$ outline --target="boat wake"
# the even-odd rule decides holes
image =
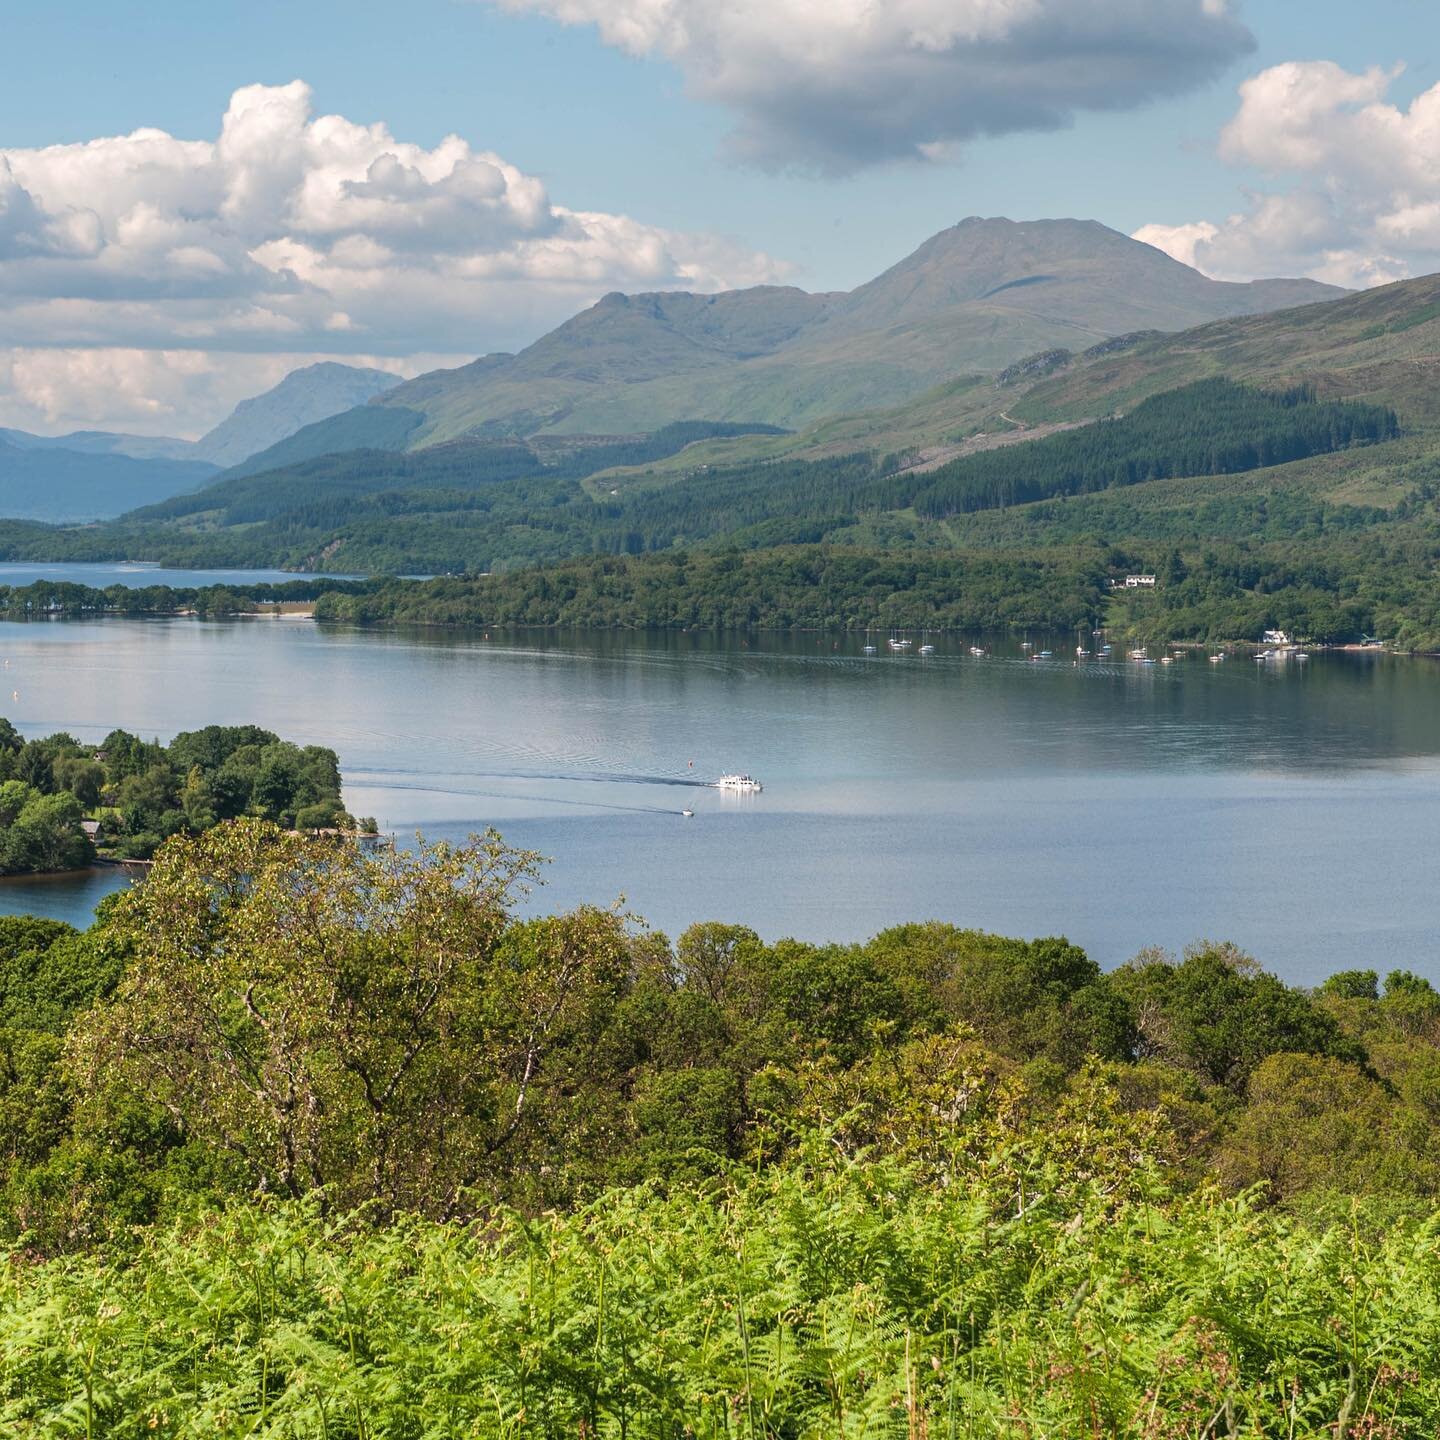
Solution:
[[[643,814],[680,815],[683,811],[661,806],[628,805],[558,796],[547,796],[530,793],[519,794],[509,791],[459,787],[439,783],[427,784],[418,782],[382,781],[353,778],[349,783],[359,788],[390,792],[409,792],[426,794],[556,805]]]
[[[713,788],[715,781],[691,776],[592,771],[584,772],[498,770],[466,772],[471,777],[487,780],[513,780],[570,783],[629,784],[659,785],[692,788]],[[363,770],[346,772],[346,779],[355,784],[371,784],[382,789],[391,776],[410,780],[429,779],[433,773],[384,768],[371,768]],[[440,782],[433,786],[417,787],[447,791],[452,788],[447,782]]]

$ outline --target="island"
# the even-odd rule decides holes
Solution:
[[[343,810],[339,762],[333,750],[318,746],[297,746],[256,725],[212,726],[178,735],[167,745],[116,729],[97,745],[83,743],[65,732],[27,741],[9,720],[0,718],[0,875],[72,872],[101,861],[146,862],[171,835],[200,835],[227,820],[250,815],[292,830],[376,833],[374,818],[357,821]]]

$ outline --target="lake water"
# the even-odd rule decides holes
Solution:
[[[152,586],[168,586],[176,588],[194,588],[216,585],[242,586],[266,583],[283,584],[313,577],[277,570],[201,570],[171,569],[139,562],[114,562],[87,564],[70,562],[44,563],[10,562],[0,564],[0,585],[20,587],[44,580],[62,581],[102,589],[118,584],[133,588]],[[355,578],[341,576],[325,578]]]
[[[1440,979],[1440,669],[1428,661],[1334,655],[1286,665],[1190,660],[1168,666],[1027,661],[1017,648],[979,660],[948,636],[935,657],[860,653],[861,639],[574,636],[513,637],[334,630],[304,620],[115,620],[0,624],[0,708],[29,736],[63,730],[96,741],[116,725],[155,738],[214,722],[263,724],[287,738],[337,749],[352,811],[377,816],[385,830],[457,836],[493,823],[514,843],[554,857],[537,903],[553,908],[617,899],[671,935],[696,918],[745,922],[771,938],[855,939],[899,921],[932,917],[1013,934],[1065,934],[1110,966],[1150,943],[1175,948],[1200,937],[1232,938],[1293,982],[1313,981],[1340,967],[1410,967]],[[83,922],[99,895],[125,881],[114,871],[79,881],[0,882],[0,911],[32,910]],[[763,779],[763,795],[729,798],[695,783],[738,768]]]

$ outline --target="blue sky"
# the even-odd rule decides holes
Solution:
[[[359,315],[338,300],[324,320],[282,316],[294,341],[248,320],[253,336],[190,317],[170,348],[289,358],[307,353],[359,354],[407,367],[522,342],[599,289],[746,283],[773,275],[813,288],[849,288],[894,262],[930,234],[968,214],[1091,216],[1130,233],[1144,226],[1187,227],[1165,246],[1219,275],[1301,270],[1356,284],[1423,269],[1430,253],[1422,178],[1387,198],[1369,194],[1352,175],[1363,141],[1329,115],[1322,158],[1305,169],[1290,163],[1309,143],[1274,94],[1254,99],[1245,131],[1221,157],[1218,137],[1236,118],[1240,83],[1292,62],[1330,62],[1352,76],[1403,62],[1404,72],[1345,102],[1405,108],[1440,80],[1440,9],[1430,0],[1372,0],[1365,7],[1322,0],[1244,0],[1229,9],[1254,39],[1152,101],[1106,114],[1079,106],[1069,128],[958,140],[938,163],[888,156],[818,173],[801,135],[793,169],[773,117],[784,96],[760,95],[765,78],[711,83],[700,73],[707,58],[658,43],[637,57],[587,25],[565,25],[549,17],[559,0],[510,0],[512,13],[480,0],[412,0],[404,6],[367,0],[213,1],[4,0],[0,85],[0,155],[12,151],[26,207],[50,218],[85,208],[73,193],[47,200],[45,164],[28,153],[152,127],[180,140],[214,141],[233,91],[305,81],[310,115],[337,114],[426,151],[453,133],[542,185],[550,203],[567,211],[628,217],[644,228],[691,236],[655,267],[655,285],[622,263],[611,274],[593,252],[560,286],[484,290],[462,328]],[[24,350],[92,351],[90,385],[104,387],[99,351],[162,351],[164,314],[86,328],[75,309],[103,298],[115,315],[157,304],[153,272],[133,296],[98,292],[95,278],[53,296],[65,323],[27,333],[21,322],[36,311],[35,291],[85,244],[69,238],[41,263],[26,250],[28,308],[12,322]],[[228,400],[223,388],[194,375],[157,409],[131,417],[134,428],[194,428]],[[0,421],[53,429],[83,415],[65,409],[54,363],[47,402],[5,403],[6,372],[0,364]],[[760,114],[759,165],[735,159],[728,136]],[[1285,221],[1256,218],[1257,196],[1295,194],[1296,198]],[[262,363],[235,361],[236,385],[262,378]],[[1366,225],[1388,205],[1393,214],[1380,240]],[[758,67],[752,40],[727,62]],[[1416,124],[1404,143],[1419,151],[1430,132]],[[1283,153],[1265,138],[1278,129],[1290,136]],[[119,222],[98,205],[102,231]],[[1156,0],[1177,10],[1201,0]]]
[[[1151,220],[1174,223],[1237,206],[1241,187],[1262,178],[1216,159],[1214,139],[1235,108],[1235,87],[1247,75],[1282,60],[1331,59],[1352,70],[1406,63],[1396,97],[1406,99],[1440,79],[1440,7],[1428,0],[1372,0],[1363,6],[1326,0],[1250,0],[1239,9],[1259,47],[1201,90],[1125,114],[1081,117],[1069,131],[978,142],[953,166],[904,165],[841,180],[779,178],[738,167],[719,154],[728,119],[717,106],[687,101],[678,72],[663,60],[632,58],[602,44],[593,32],[533,16],[506,15],[465,0],[410,0],[403,6],[371,0],[207,0],[54,0],[5,4],[8,60],[0,61],[0,145],[37,146],[156,126],[183,137],[210,136],[227,96],[240,85],[305,78],[315,90],[315,106],[361,120],[384,119],[396,134],[431,145],[453,130],[541,178],[572,207],[625,211],[674,228],[722,230],[800,264],[808,288],[847,288],[868,278],[929,235],[967,214],[1094,217],[1128,232]]]

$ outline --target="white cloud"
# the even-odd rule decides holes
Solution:
[[[1132,238],[1161,250],[1187,265],[1197,266],[1197,248],[1212,241],[1219,232],[1216,226],[1207,221],[1171,226],[1156,224],[1148,224],[1135,231]]]
[[[1245,209],[1216,222],[1144,226],[1137,236],[1221,278],[1252,278],[1261,274],[1299,273],[1358,288],[1440,269],[1440,84],[1422,92],[1405,108],[1387,99],[1401,68],[1354,73],[1328,61],[1286,63],[1267,69],[1241,84],[1239,109],[1220,135],[1219,152],[1226,161],[1299,182],[1287,190],[1250,192]]]
[[[541,181],[454,135],[429,148],[395,138],[386,126],[311,114],[311,91],[300,81],[282,86],[250,86],[234,92],[215,140],[181,140],[156,129],[53,147],[0,150],[0,328],[7,345],[11,424],[17,411],[94,423],[97,407],[155,430],[162,421],[188,433],[201,427],[204,386],[225,389],[222,376],[275,372],[277,355],[298,363],[343,351],[403,359],[420,353],[466,355],[519,347],[607,291],[676,288],[714,290],[783,278],[786,266],[720,237],[670,232],[624,216],[574,211],[553,202]],[[113,404],[82,387],[110,386]],[[223,359],[221,351],[258,357],[244,362]],[[100,357],[88,371],[81,357],[90,349]]]
[[[605,42],[635,55],[659,55],[677,64],[695,96],[724,105],[737,115],[733,149],[742,159],[770,168],[800,167],[838,173],[897,159],[933,159],[951,156],[953,144],[976,136],[1063,126],[1079,111],[1128,109],[1208,80],[1254,44],[1248,30],[1231,15],[1226,0],[491,0],[511,12],[537,12],[567,24],[594,24]]]
[[[238,402],[272,387],[292,370],[324,359],[375,367],[408,377],[426,370],[463,364],[469,355],[419,354],[402,359],[372,355],[278,352],[265,354],[217,353],[193,349],[79,348],[0,348],[0,426],[56,435],[80,428],[195,437],[224,419]]]

